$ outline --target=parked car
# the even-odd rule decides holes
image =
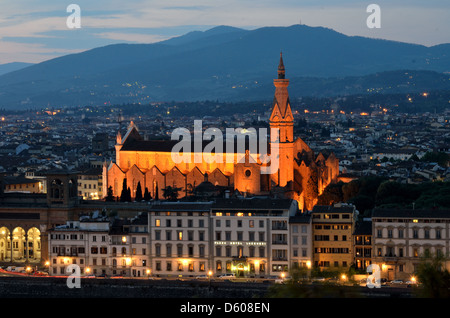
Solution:
[[[208,279],[208,276],[206,275],[200,275],[196,276],[196,279]]]
[[[221,279],[229,279],[237,277],[234,275],[236,274],[223,274],[218,277]]]
[[[34,274],[36,276],[48,276],[49,274],[47,272],[41,271],[35,271]]]

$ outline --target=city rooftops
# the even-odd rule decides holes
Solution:
[[[414,218],[431,219],[435,219],[450,218],[450,210],[446,209],[447,210],[431,209],[382,209],[378,208],[373,210],[372,214],[372,218]]]
[[[334,205],[327,206],[323,205],[317,205],[313,207],[312,213],[351,213],[355,212],[355,206],[351,205],[343,204],[336,204]]]

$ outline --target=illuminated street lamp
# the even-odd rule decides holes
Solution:
[[[211,289],[211,277],[213,274],[212,270],[210,270],[208,271],[209,283],[209,289]]]

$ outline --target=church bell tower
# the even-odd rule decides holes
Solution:
[[[280,59],[278,69],[278,78],[274,80],[275,91],[271,116],[269,122],[271,130],[271,155],[278,150],[278,171],[272,175],[272,179],[277,185],[282,187],[286,186],[288,182],[293,181],[294,169],[294,153],[293,118],[290,104],[288,90],[289,80],[285,78],[285,69],[283,61],[282,53],[280,53]],[[279,134],[273,134],[273,129],[278,129]]]

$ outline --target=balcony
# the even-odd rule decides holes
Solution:
[[[272,261],[288,261],[288,258],[285,256],[273,256],[272,259]]]
[[[399,257],[398,257],[394,254],[385,254],[383,258],[383,260],[387,263],[392,262],[390,263],[394,263],[398,261]]]
[[[287,245],[287,241],[285,240],[272,240],[272,244],[277,245],[275,244],[282,245]]]

